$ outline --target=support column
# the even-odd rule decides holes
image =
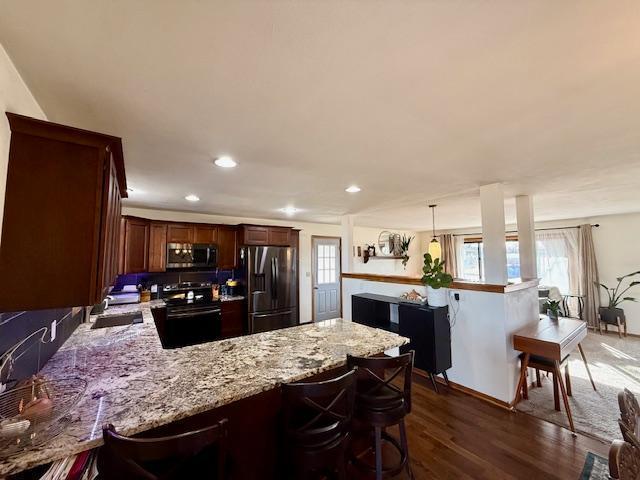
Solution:
[[[520,275],[522,279],[532,279],[537,278],[536,243],[535,238],[535,231],[533,205],[532,197],[523,195],[521,196],[516,196],[516,207],[520,268]]]
[[[353,257],[354,233],[353,235],[354,227],[354,215],[344,215],[341,219],[341,271],[344,273],[353,272]]]
[[[482,222],[484,265],[484,282],[492,284],[505,285],[507,281],[506,248],[505,239],[505,232],[506,228],[505,224],[504,193],[502,184],[496,183],[480,187],[481,214]]]

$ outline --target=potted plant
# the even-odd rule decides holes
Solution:
[[[453,280],[452,276],[444,271],[444,260],[437,258],[433,260],[430,254],[426,253],[424,256],[424,261],[422,282],[427,288],[428,305],[438,307],[448,305],[446,288],[450,286]]]
[[[547,310],[547,314],[550,319],[553,320],[557,321],[560,313],[560,310],[561,306],[559,301],[553,300],[548,300],[545,304],[545,306]]]
[[[407,237],[407,236],[403,234],[400,243],[400,247],[402,259],[402,263],[405,269],[406,269],[407,264],[410,257],[408,254],[409,247],[411,242],[414,238],[413,236],[411,237]]]
[[[627,291],[636,285],[640,285],[640,281],[631,281],[627,287],[623,289],[621,289],[623,281],[628,278],[640,274],[640,270],[626,275],[616,278],[618,282],[614,289],[609,287],[601,283],[597,284],[604,289],[608,297],[608,306],[599,308],[600,320],[608,324],[618,324],[618,317],[620,320],[620,324],[625,324],[625,317],[624,310],[618,306],[625,301],[637,301],[636,298],[628,296],[624,296]]]

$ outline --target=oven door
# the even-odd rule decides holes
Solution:
[[[210,342],[221,338],[221,310],[219,306],[209,306],[201,305],[198,306],[171,307],[167,309],[166,321],[163,345],[167,348],[176,348]]]

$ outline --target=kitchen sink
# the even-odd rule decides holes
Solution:
[[[93,324],[91,329],[95,329],[118,326],[124,326],[143,322],[142,312],[135,312],[131,313],[115,315],[103,315],[99,316]]]

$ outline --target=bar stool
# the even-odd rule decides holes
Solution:
[[[405,469],[412,479],[413,475],[410,464],[409,452],[404,418],[411,410],[411,391],[414,350],[396,357],[359,357],[347,356],[347,368],[357,368],[355,420],[374,431],[374,446],[357,455],[353,460],[356,467],[369,472],[375,472],[376,480],[380,480],[384,477],[396,475]],[[400,461],[394,466],[383,468],[382,461],[382,440],[392,445],[400,454]],[[398,424],[400,432],[400,441],[387,433],[384,429]],[[362,457],[369,453],[373,447],[375,454],[375,467],[364,461]],[[402,380],[402,389],[392,383],[397,377]]]
[[[111,424],[103,427],[104,446],[99,449],[98,461],[99,480],[143,480],[175,480],[187,478],[201,478],[221,480],[225,478],[225,466],[228,430],[227,429],[227,420],[223,419],[211,426],[198,430],[171,436],[152,438],[133,438],[119,435]]]
[[[284,452],[287,460],[290,478],[305,479],[325,475],[333,475],[342,480],[346,480],[347,452],[350,440],[350,433],[355,401],[355,374],[353,370],[341,376],[330,380],[310,383],[291,383],[282,385],[285,444]]]

